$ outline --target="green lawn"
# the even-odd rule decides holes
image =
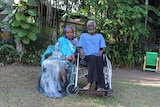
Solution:
[[[160,105],[160,87],[146,86],[142,86],[133,82],[126,81],[122,79],[123,80],[120,80],[116,79],[112,80],[113,90],[114,88],[113,93],[114,97],[104,98],[100,92],[90,91],[81,91],[76,95],[72,96],[70,95],[66,96],[63,98],[59,98],[55,99],[46,97],[39,93],[37,89],[38,83],[38,76],[39,76],[37,71],[32,71],[28,70],[24,71],[18,71],[14,70],[12,71],[0,72],[0,107],[159,107]],[[80,81],[80,86],[84,85],[85,79],[84,77],[84,80]]]

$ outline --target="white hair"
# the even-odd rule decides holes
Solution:
[[[88,27],[90,23],[93,23],[96,28],[96,24],[95,21],[91,20],[90,19],[87,23],[87,27]]]

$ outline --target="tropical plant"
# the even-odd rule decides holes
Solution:
[[[147,33],[148,33],[147,29],[145,29],[144,22],[142,22],[146,15],[145,6],[140,4],[138,1],[139,0],[131,1],[120,0],[120,1],[111,2],[111,1],[108,2],[110,7],[109,9],[108,18],[113,22],[108,25],[104,25],[109,29],[110,29],[110,33],[114,39],[114,46],[115,46],[117,50],[114,50],[114,48],[109,48],[111,49],[110,52],[113,53],[112,55],[112,59],[117,59],[116,61],[115,63],[119,64],[122,66],[134,67],[134,64],[137,63],[135,59],[135,57],[140,56],[142,56],[144,50],[140,50],[143,45],[145,41],[140,41],[148,35]],[[112,52],[114,51],[118,52],[119,56],[118,58],[117,58],[117,54],[115,54]],[[139,54],[137,54],[137,47],[139,50]]]
[[[12,63],[15,62],[15,58],[16,50],[14,47],[14,46],[6,44],[0,44],[0,62],[4,64],[8,63]]]
[[[92,19],[96,21],[97,25],[97,31],[103,34],[107,43],[107,47],[108,55],[112,62],[113,66],[133,67],[139,64],[140,60],[142,60],[143,55],[146,50],[146,43],[160,43],[159,32],[160,19],[159,21],[160,14],[160,10],[159,12],[160,6],[160,0],[134,0],[88,0],[6,0],[4,1],[0,0],[0,7],[3,11],[2,14],[6,14],[6,18],[3,20],[3,24],[1,24],[1,29],[7,29],[14,35],[14,39],[18,47],[19,45],[22,50],[22,44],[28,44],[24,46],[28,52],[23,54],[25,56],[31,52],[29,56],[35,58],[34,52],[36,55],[40,55],[38,52],[41,48],[40,46],[44,47],[51,42],[53,43],[60,35],[59,31],[61,30],[60,27],[59,22],[61,19],[65,22],[62,26],[64,27],[67,23],[68,20],[73,19],[77,19],[74,20],[85,24],[88,19]],[[79,34],[86,31],[86,27],[82,25],[82,28],[76,25],[76,32],[78,28]],[[43,32],[38,37],[36,36],[39,31],[37,25],[37,16],[38,14],[39,26]],[[36,30],[31,30],[32,26],[36,28]],[[147,1],[150,3],[146,5],[145,4]],[[44,39],[47,41],[44,44]],[[17,3],[15,1],[21,1]],[[148,22],[146,26],[145,22]],[[33,62],[32,60],[27,62]],[[35,40],[38,41],[31,42]],[[37,50],[37,54],[36,51],[33,50]],[[63,17],[60,16],[63,15]]]
[[[145,28],[143,20],[144,19],[146,15],[145,6],[141,4],[140,4],[138,0],[133,1],[131,0],[128,1],[124,0],[113,0],[115,1],[110,0],[106,1],[107,0],[93,0],[91,3],[90,0],[80,0],[81,2],[80,9],[77,13],[88,17],[88,19],[92,19],[96,21],[97,25],[97,31],[103,34],[105,38],[108,45],[108,50],[109,56],[112,60],[112,61],[115,65],[126,66],[132,67],[137,60],[137,56],[135,50],[137,51],[136,47],[137,48],[143,49],[140,47],[144,46],[140,42],[146,36],[148,32]],[[66,17],[70,17],[76,13],[73,13],[69,12],[64,15]],[[138,55],[139,56],[143,55],[142,54],[141,49]],[[134,59],[136,56],[136,60]],[[84,22],[86,21],[85,19]]]
[[[23,49],[25,44],[29,44],[31,40],[32,41],[35,41],[37,38],[37,34],[40,32],[37,21],[37,11],[35,6],[33,2],[34,1],[22,0],[16,0],[10,1],[6,0],[8,1],[0,1],[2,3],[1,6],[1,7],[5,7],[1,14],[6,14],[6,16],[2,21],[3,24],[0,25],[4,25],[6,26],[1,26],[5,29],[10,30],[14,37],[14,40],[17,44],[16,48],[18,52],[23,51]]]

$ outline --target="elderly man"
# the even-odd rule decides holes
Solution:
[[[90,19],[87,23],[87,27],[88,33],[83,33],[80,35],[80,39],[78,43],[78,47],[80,47],[80,57],[86,61],[87,61],[88,69],[88,84],[84,87],[82,88],[85,90],[89,90],[91,88],[91,84],[94,82],[96,83],[96,87],[97,91],[103,91],[105,86],[104,76],[103,71],[103,60],[102,55],[105,49],[106,45],[104,38],[102,34],[98,33],[95,32],[96,28],[96,24],[95,21],[91,20]]]

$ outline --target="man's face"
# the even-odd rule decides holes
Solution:
[[[94,23],[89,23],[89,25],[87,27],[89,33],[94,33],[96,28],[94,25]]]

